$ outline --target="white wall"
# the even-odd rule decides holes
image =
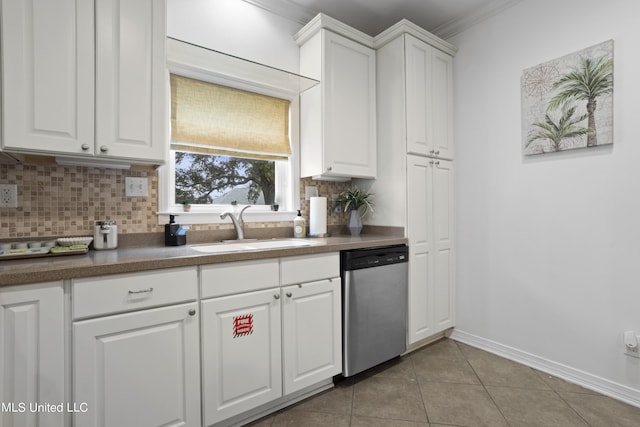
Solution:
[[[460,48],[455,59],[455,130],[457,174],[457,236],[458,336],[510,354],[608,392],[640,406],[640,360],[623,355],[622,332],[633,328],[640,333],[640,75],[640,25],[640,3],[636,0],[526,0],[448,40]],[[614,146],[523,158],[521,151],[520,82],[522,70],[613,38],[614,42]]]
[[[222,52],[291,72],[298,73],[299,67],[299,50],[292,36],[303,26],[240,0],[167,0],[167,32],[168,36]]]

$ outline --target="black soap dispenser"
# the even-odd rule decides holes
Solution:
[[[175,215],[170,215],[170,219],[168,224],[165,224],[165,246],[178,246],[186,244],[186,232],[180,232],[178,231],[185,228],[175,223]]]

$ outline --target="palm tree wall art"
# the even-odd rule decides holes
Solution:
[[[534,155],[587,147],[594,147],[613,143],[613,39],[566,56],[524,70],[521,81],[522,99],[523,155]]]

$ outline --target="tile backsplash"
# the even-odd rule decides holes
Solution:
[[[158,181],[157,172],[149,168],[122,170],[48,164],[0,164],[0,184],[18,184],[18,208],[0,208],[0,239],[31,238],[39,237],[93,235],[93,228],[96,220],[116,220],[119,234],[162,232],[165,224],[158,224],[156,213],[158,205]],[[350,187],[350,183],[317,182],[306,178],[301,180],[301,207],[308,223],[309,202],[304,197],[305,185],[317,186],[320,195],[329,197],[328,226],[346,224],[346,215],[331,210],[331,195],[339,193]],[[149,197],[125,197],[125,177],[148,177]],[[289,227],[291,222],[274,223],[249,223],[248,227]],[[231,228],[231,224],[199,225],[192,228],[195,230]]]

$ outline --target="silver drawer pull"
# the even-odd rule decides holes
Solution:
[[[131,294],[136,294],[149,293],[153,291],[153,289],[151,286],[150,288],[137,291],[135,291],[129,290],[128,293]]]
[[[292,297],[292,293],[291,292],[287,292],[286,295],[289,299],[290,298]]]
[[[280,297],[280,295],[278,294],[274,294],[274,299],[278,300]]]
[[[196,314],[196,310],[194,309],[190,309],[188,312],[188,313],[190,316],[194,316]]]

